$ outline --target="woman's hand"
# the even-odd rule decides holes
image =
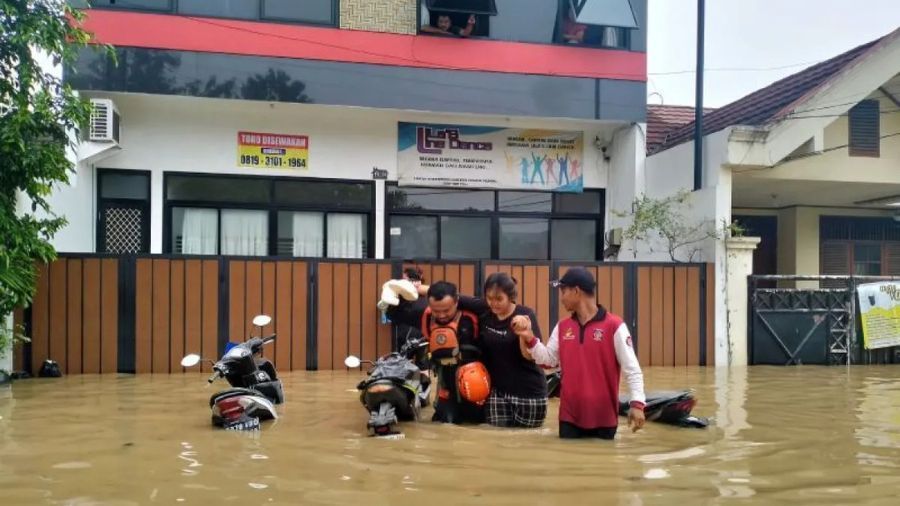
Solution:
[[[516,334],[521,336],[523,334],[530,333],[532,328],[531,324],[531,320],[528,316],[522,315],[516,315],[512,320],[510,324],[512,329]]]

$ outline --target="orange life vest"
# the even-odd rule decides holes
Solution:
[[[473,337],[478,338],[478,317],[472,313],[465,311],[459,311],[451,322],[444,324],[437,323],[432,317],[432,311],[427,307],[422,316],[421,327],[422,334],[427,338],[429,345],[429,352],[433,358],[443,363],[457,362],[460,349],[458,332],[459,324],[463,316],[467,317],[473,322]]]

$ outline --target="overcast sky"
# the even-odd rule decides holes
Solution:
[[[859,45],[880,37],[900,27],[900,0],[706,0],[706,31],[704,105],[712,107],[721,106],[816,62],[830,58]],[[666,105],[693,105],[695,96],[696,40],[696,0],[648,0],[649,31],[648,50],[649,79],[648,84],[648,103],[659,104],[661,100],[654,92],[661,94]],[[761,71],[712,71],[716,69],[787,67]],[[691,71],[687,73],[662,75],[668,72]]]

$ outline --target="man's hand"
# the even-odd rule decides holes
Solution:
[[[512,319],[510,324],[514,332],[518,335],[529,333],[532,329],[531,324],[531,320],[528,316],[522,315],[517,315]]]
[[[644,412],[642,409],[631,407],[628,414],[629,427],[631,428],[632,432],[636,432],[641,429],[642,429],[646,421]]]

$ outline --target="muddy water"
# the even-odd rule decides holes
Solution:
[[[694,387],[700,400],[696,414],[714,417],[714,427],[705,430],[683,429],[653,424],[635,435],[623,429],[615,442],[558,440],[555,400],[545,429],[525,431],[439,425],[428,422],[405,426],[406,440],[390,441],[364,437],[366,415],[352,390],[360,373],[293,373],[284,375],[287,403],[280,410],[281,418],[255,436],[217,431],[210,428],[205,376],[71,377],[58,380],[26,380],[0,392],[0,504],[350,504],[357,505],[516,504],[560,505],[601,504],[897,504],[900,487],[900,368],[758,368],[734,371],[653,369],[645,371],[649,390]]]

